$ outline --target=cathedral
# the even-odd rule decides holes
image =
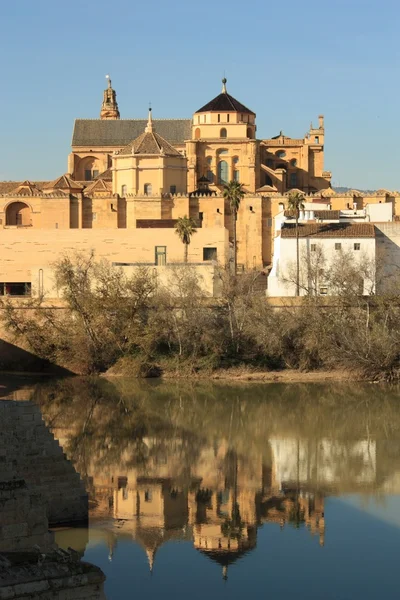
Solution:
[[[331,187],[331,173],[324,170],[324,118],[320,114],[317,126],[311,125],[304,138],[291,138],[281,131],[271,138],[261,139],[257,136],[256,113],[228,92],[227,79],[223,78],[221,92],[194,112],[192,119],[156,119],[149,109],[147,119],[121,119],[116,92],[109,77],[97,119],[77,119],[74,124],[71,153],[68,158],[67,172],[51,181],[0,181],[0,223],[2,247],[0,294],[19,295],[21,289],[43,288],[49,266],[63,254],[76,250],[87,251],[94,250],[98,256],[121,266],[152,265],[159,267],[183,262],[182,244],[175,232],[176,219],[186,215],[196,222],[197,232],[190,245],[188,261],[196,265],[228,264],[233,258],[233,220],[229,204],[223,197],[224,185],[231,181],[241,182],[245,193],[236,218],[238,269],[254,269],[268,273],[273,261],[274,239],[277,235],[276,219],[285,214],[288,192],[303,191],[309,208],[320,219],[336,220],[340,210],[365,211],[366,204],[392,202],[394,216],[399,213],[400,194],[382,190],[366,196],[355,190],[339,195]]]
[[[113,175],[112,192],[124,197],[128,194],[159,194],[194,193],[203,186],[217,192],[230,180],[240,181],[248,193],[286,192],[295,187],[307,193],[314,193],[330,187],[331,173],[324,170],[324,118],[320,115],[317,129],[312,126],[303,139],[290,138],[281,133],[269,139],[257,139],[256,114],[228,93],[227,81],[224,77],[221,93],[195,112],[192,119],[151,119],[150,125],[143,120],[121,119],[116,94],[109,78],[98,120],[77,119],[74,127],[71,152],[68,163],[68,172],[72,179],[87,184],[111,169]],[[143,133],[155,133],[162,141],[164,154],[173,159],[162,165],[163,174],[149,181],[142,179],[143,168],[134,166],[142,154],[158,154],[160,149],[140,140],[140,135],[149,140]],[[124,178],[128,162],[136,176]]]

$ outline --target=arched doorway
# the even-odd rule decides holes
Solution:
[[[6,226],[32,226],[31,217],[31,213],[30,209],[28,205],[22,202],[13,202],[9,204],[6,210]]]

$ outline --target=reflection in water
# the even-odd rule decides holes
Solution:
[[[385,489],[397,494],[400,469],[398,436],[400,429],[400,416],[395,391],[368,386],[359,388],[294,385],[256,385],[237,387],[222,385],[183,385],[125,381],[110,382],[86,379],[78,379],[37,387],[33,397],[41,407],[44,417],[86,483],[91,498],[91,525],[108,545],[110,561],[119,542],[130,537],[142,546],[152,572],[159,548],[174,540],[190,542],[196,550],[221,566],[223,578],[227,578],[229,565],[256,548],[259,528],[269,522],[281,528],[307,528],[311,536],[317,536],[321,547],[325,542],[324,502],[327,496],[349,493],[376,494]]]

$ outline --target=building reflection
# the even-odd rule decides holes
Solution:
[[[276,476],[282,469],[282,465],[277,465],[271,452],[272,464],[265,464],[260,456],[251,463],[231,449],[224,443],[203,448],[188,474],[183,479],[175,453],[171,453],[171,468],[164,439],[163,444],[164,457],[162,461],[157,454],[146,465],[147,475],[143,475],[142,468],[134,468],[122,473],[115,469],[97,474],[95,467],[89,480],[92,502],[92,523],[97,519],[107,523],[107,518],[116,525],[111,533],[109,529],[106,535],[111,561],[119,536],[128,535],[141,545],[146,554],[150,570],[154,568],[157,551],[163,544],[173,540],[190,540],[198,551],[221,566],[223,577],[227,577],[229,566],[256,547],[258,528],[267,523],[275,524],[281,528],[288,526],[308,528],[310,534],[319,536],[319,543],[323,546],[325,537],[324,497],[322,493],[303,488],[300,480],[295,486],[293,481],[278,480]],[[156,440],[145,440],[148,445],[158,444]]]

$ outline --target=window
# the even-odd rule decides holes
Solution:
[[[286,154],[287,153],[283,150],[281,150],[276,152],[276,156],[281,159],[284,158],[285,158]]]
[[[218,163],[218,183],[221,184],[227,184],[228,182],[228,164],[227,162],[223,160]]]
[[[239,157],[235,156],[234,158],[233,156],[233,164],[236,165],[239,163]]]
[[[127,488],[123,488],[122,493],[123,500],[126,501],[128,498],[128,492]]]
[[[144,193],[148,195],[151,195],[152,193],[152,184],[150,183],[145,183],[144,186]]]
[[[155,249],[155,265],[160,266],[165,266],[166,264],[166,246],[156,246]]]
[[[144,496],[145,502],[151,502],[152,500],[152,491],[150,490],[146,490]]]
[[[252,138],[253,136],[252,130],[249,126],[247,129],[247,136],[248,138]]]
[[[31,282],[25,282],[23,283],[0,283],[0,296],[31,296]]]
[[[95,179],[99,174],[99,170],[93,170],[93,179]]]
[[[176,194],[176,185],[171,185],[170,188],[170,193],[172,194]]]
[[[211,165],[212,163],[212,157],[210,156],[208,157],[207,157],[206,161],[208,165]]]
[[[85,181],[91,181],[92,179],[92,173],[90,169],[85,169],[85,175],[84,173]]]
[[[320,286],[319,291],[320,295],[327,295],[328,291],[328,288],[325,286],[321,287]]]
[[[126,185],[122,185],[121,188],[121,196],[124,197],[126,196],[127,192],[127,187]]]
[[[220,122],[220,114],[218,114],[218,120],[217,118],[219,124]]]
[[[319,136],[315,136],[314,140],[315,144],[319,144]]]
[[[310,250],[313,252],[315,252],[317,248],[316,244],[311,244],[310,246]]]
[[[293,167],[297,167],[297,159],[292,159],[290,162],[291,166]]]
[[[230,116],[228,113],[227,115],[227,120],[228,124],[230,120]]]
[[[203,261],[207,261],[216,260],[217,258],[217,248],[205,247],[203,249]]]
[[[240,173],[238,169],[235,169],[233,173],[233,179],[235,182],[239,182],[240,180]]]
[[[354,249],[355,251],[359,251],[361,246],[361,244],[359,243],[354,243]]]
[[[222,155],[224,155],[228,154],[228,150],[223,148],[219,149],[218,149],[217,153],[220,155],[224,154]]]
[[[227,138],[227,130],[224,128],[223,127],[220,131],[220,138]]]
[[[200,128],[196,128],[195,131],[195,139],[200,139],[201,133],[201,132]]]
[[[339,250],[340,252],[342,245],[341,247],[341,243],[335,243],[335,250]]]
[[[266,166],[270,167],[268,168],[273,168],[274,161],[271,159],[266,159]]]
[[[204,222],[203,221],[203,212],[199,212],[199,214],[198,218],[200,223]]]
[[[207,176],[208,181],[211,183],[213,183],[214,179],[214,175],[213,171],[209,170],[207,172],[206,178]]]
[[[293,187],[297,186],[297,173],[290,173],[290,187]]]

